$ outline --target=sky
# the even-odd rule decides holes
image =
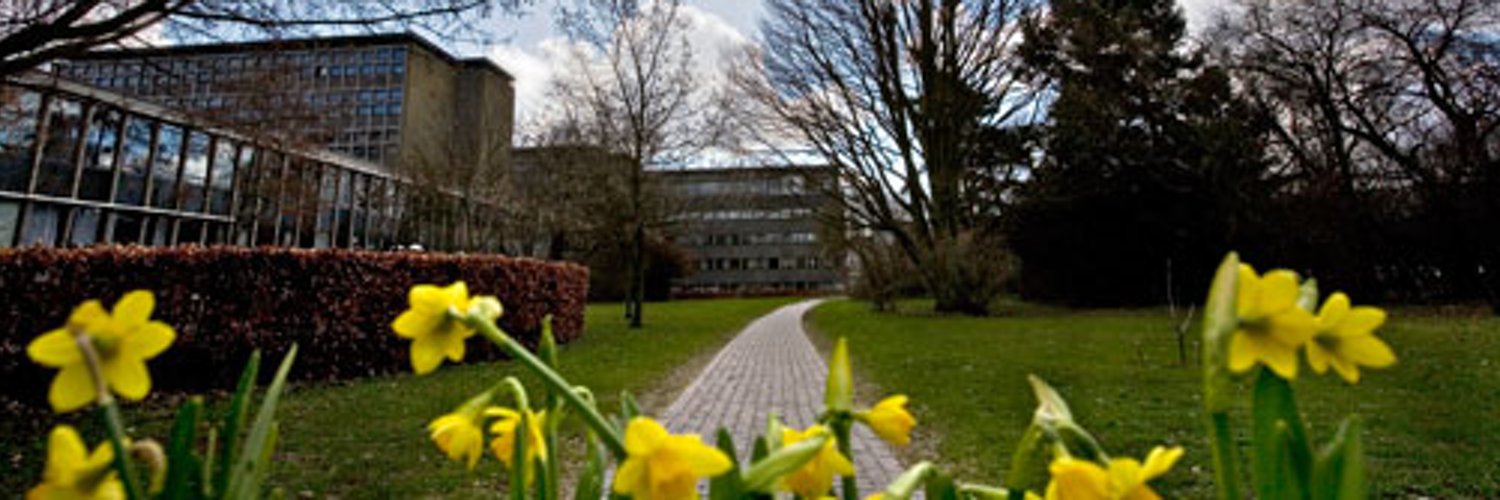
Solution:
[[[484,55],[490,57],[515,77],[517,123],[522,124],[539,109],[539,103],[544,102],[551,75],[563,65],[561,54],[566,46],[566,38],[556,27],[554,8],[555,2],[540,1],[521,17],[505,16],[493,19],[493,35],[502,41],[486,47],[475,47],[465,50],[467,56]],[[688,37],[698,56],[710,62],[719,58],[719,53],[738,44],[753,43],[757,37],[759,20],[763,12],[762,0],[685,0],[684,14],[693,21],[695,27]],[[1196,32],[1210,24],[1223,0],[1178,0],[1187,15],[1190,31]]]

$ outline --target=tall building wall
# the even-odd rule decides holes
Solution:
[[[455,107],[457,84],[457,70],[434,54],[416,51],[409,56],[406,89],[408,107],[402,118],[402,129],[407,132],[402,136],[399,162],[395,168],[427,171],[435,166],[445,164],[451,148],[451,134],[458,127]]]

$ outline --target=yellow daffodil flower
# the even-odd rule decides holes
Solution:
[[[54,428],[49,435],[47,455],[42,484],[38,485],[27,492],[27,500],[74,499],[125,499],[124,488],[113,468],[113,451],[109,443],[102,443],[89,453],[76,430],[69,426],[63,425]]]
[[[490,445],[493,453],[512,471],[516,471],[516,464],[512,463],[514,457],[517,433],[517,428],[520,424],[522,413],[508,408],[493,407],[485,411],[486,416],[498,418],[490,427],[490,433],[495,436]],[[528,484],[533,480],[534,468],[530,465],[539,459],[545,461],[548,456],[543,431],[543,424],[546,418],[546,412],[533,412],[525,410],[527,423],[526,436],[526,445],[524,460],[527,466],[524,468],[525,480]]]
[[[432,421],[428,426],[431,438],[442,451],[452,460],[466,460],[468,468],[472,470],[476,465],[483,452],[484,440],[480,408],[468,404],[454,412],[442,416]]]
[[[904,395],[895,395],[883,399],[867,412],[858,416],[882,439],[893,444],[904,446],[910,443],[910,433],[917,421],[905,408],[908,398]]]
[[[154,298],[150,291],[138,290],[128,293],[117,302],[112,311],[107,312],[99,300],[88,300],[73,310],[65,326],[48,332],[34,339],[27,347],[27,354],[33,361],[44,366],[61,369],[50,387],[48,398],[55,411],[62,413],[82,408],[100,396],[91,375],[87,360],[79,345],[79,336],[84,335],[98,354],[99,368],[110,390],[122,397],[131,400],[140,400],[150,392],[151,380],[145,362],[167,349],[176,337],[171,326],[150,319],[154,306]]]
[[[1306,349],[1308,362],[1317,373],[1324,374],[1331,365],[1348,383],[1358,383],[1360,376],[1358,366],[1374,368],[1385,368],[1395,363],[1396,357],[1389,347],[1372,333],[1385,322],[1386,312],[1378,308],[1365,306],[1351,308],[1349,297],[1341,292],[1332,295],[1325,301],[1316,318],[1316,332]]]
[[[1161,497],[1148,486],[1147,482],[1168,472],[1185,451],[1180,447],[1166,448],[1158,446],[1149,453],[1144,464],[1132,458],[1117,458],[1110,461],[1107,469],[1094,462],[1065,456],[1058,458],[1048,467],[1052,477],[1046,492],[1046,500],[1155,500]]]
[[[424,284],[413,287],[409,293],[409,309],[404,311],[391,325],[399,337],[412,339],[411,362],[414,370],[418,375],[430,373],[440,365],[444,357],[455,362],[461,361],[465,353],[465,340],[476,332],[461,321],[460,316],[472,312],[493,320],[503,312],[496,298],[484,296],[470,298],[466,283],[459,281],[445,287]]]
[[[615,473],[612,488],[615,493],[629,495],[635,500],[673,500],[698,498],[696,485],[700,478],[716,476],[729,470],[732,465],[728,457],[721,451],[705,444],[695,435],[672,435],[656,421],[646,417],[635,417],[627,426],[624,438],[627,457]]]
[[[830,491],[835,476],[851,476],[855,473],[853,463],[837,450],[835,439],[828,439],[815,457],[797,470],[782,478],[780,487],[784,490],[792,492],[805,498],[815,498],[823,496]],[[782,445],[786,446],[827,434],[830,432],[824,425],[814,425],[803,431],[787,428],[782,429]]]
[[[1297,350],[1314,335],[1315,323],[1312,313],[1297,306],[1300,290],[1296,274],[1286,270],[1273,270],[1260,277],[1248,264],[1239,267],[1237,302],[1238,327],[1233,333],[1228,349],[1228,362],[1231,370],[1241,373],[1250,369],[1259,361],[1284,379],[1294,379],[1297,373],[1298,363]]]

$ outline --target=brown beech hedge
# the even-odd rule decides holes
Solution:
[[[406,307],[407,291],[414,284],[466,281],[472,293],[498,296],[506,308],[499,325],[529,345],[535,345],[543,316],[554,315],[554,332],[561,343],[581,335],[589,271],[578,265],[499,256],[231,247],[144,248],[131,246],[76,249],[32,248],[0,251],[0,399],[11,400],[6,406],[44,406],[53,371],[29,362],[24,346],[35,336],[63,324],[74,306],[89,298],[100,298],[108,308],[128,290],[150,289],[158,298],[154,317],[175,327],[178,337],[170,349],[149,363],[156,389],[196,391],[230,389],[249,354],[256,349],[275,360],[294,342],[301,347],[292,376],[304,380],[332,381],[409,370],[408,342],[395,336],[388,325]],[[501,352],[487,342],[471,341],[467,362],[500,358]]]

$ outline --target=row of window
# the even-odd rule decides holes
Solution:
[[[700,294],[751,293],[771,293],[791,291],[838,291],[841,287],[838,281],[792,281],[759,283],[729,282],[691,282],[675,285],[672,293],[685,295]]]
[[[830,269],[832,262],[828,260],[813,256],[805,256],[803,257],[759,257],[737,258],[707,258],[698,260],[698,269],[702,271],[771,270],[805,270]]]
[[[815,213],[811,208],[801,207],[793,208],[769,209],[739,209],[711,210],[687,212],[680,216],[679,219],[708,221],[746,220],[779,220],[802,219],[810,217]]]
[[[796,195],[807,194],[804,177],[796,175],[786,175],[774,177],[730,180],[721,180],[701,181],[687,180],[681,182],[680,189],[689,196],[735,196],[756,195],[760,196],[777,195]]]
[[[817,234],[810,232],[766,232],[741,234],[736,233],[718,234],[704,234],[688,235],[678,238],[677,242],[687,246],[738,246],[761,245],[796,244],[811,244],[817,242]]]
[[[264,70],[282,70],[289,66],[308,68],[356,68],[352,71],[340,71],[348,74],[373,73],[377,67],[404,68],[406,49],[400,46],[380,46],[342,50],[276,50],[268,48],[258,54],[248,51],[234,54],[190,54],[155,56],[132,60],[99,60],[70,62],[63,68],[67,75],[85,81],[96,81],[100,78],[150,78],[153,83],[158,76],[209,75]],[[117,80],[116,87],[125,84],[127,80]]]

